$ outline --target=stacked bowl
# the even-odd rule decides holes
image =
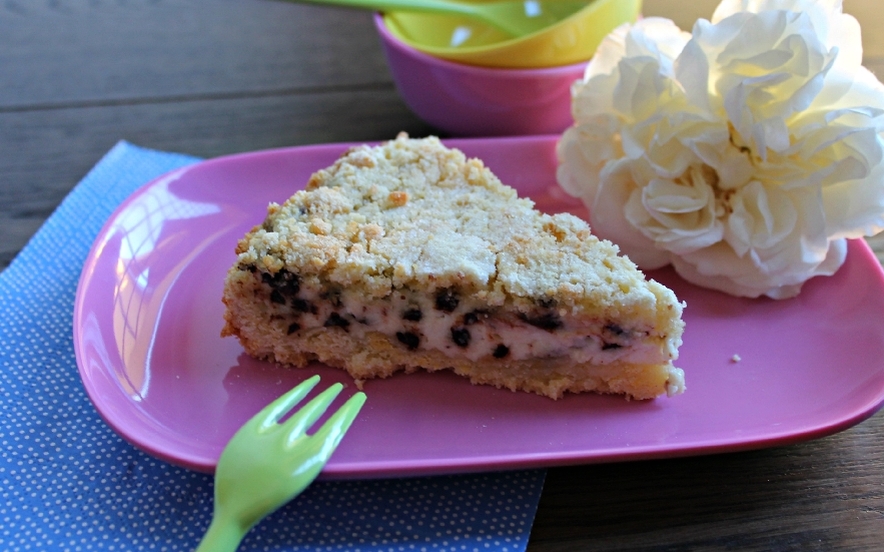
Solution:
[[[572,123],[570,89],[574,81],[582,77],[587,63],[604,37],[621,24],[635,21],[641,9],[641,0],[524,0],[525,13],[552,13],[556,21],[535,31],[515,37],[472,17],[397,11],[375,14],[375,24],[398,91],[411,110],[428,123],[446,133],[459,136],[492,136],[560,133]]]

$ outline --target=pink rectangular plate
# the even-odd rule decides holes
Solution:
[[[610,396],[572,395],[558,401],[476,385],[449,373],[402,375],[366,383],[367,404],[324,471],[326,478],[404,476],[654,458],[740,450],[795,442],[837,432],[872,415],[884,403],[884,288],[881,267],[866,244],[851,242],[847,262],[834,277],[812,279],[797,298],[783,301],[739,299],[688,285],[667,269],[650,274],[687,302],[685,337],[678,365],[685,370],[688,389],[684,395],[637,403]],[[75,304],[74,335],[77,360],[86,390],[103,418],[122,436],[152,455],[182,466],[211,472],[226,441],[245,420],[274,398],[315,372],[322,376],[321,387],[338,380],[348,385],[341,402],[356,389],[343,372],[318,365],[300,371],[249,359],[234,338],[220,338],[223,308],[220,299],[224,274],[233,261],[236,241],[263,219],[268,201],[282,202],[305,184],[311,173],[332,163],[348,145],[335,144],[258,152],[215,159],[170,173],[144,186],[123,203],[103,228],[84,266]],[[470,155],[482,158],[504,181],[535,200],[541,210],[587,214],[578,203],[562,194],[555,182],[555,136],[447,141]]]

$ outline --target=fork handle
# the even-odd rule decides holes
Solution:
[[[224,519],[216,514],[212,519],[208,529],[195,552],[235,552],[246,533],[248,529],[243,530],[235,520]]]

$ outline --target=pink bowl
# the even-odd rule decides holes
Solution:
[[[532,69],[507,69],[473,66],[451,62],[423,53],[400,41],[388,31],[380,14],[375,14],[375,24],[398,91],[410,109],[429,124],[455,136],[493,136],[561,133],[572,124],[570,87],[574,81],[582,77],[586,63],[556,67]]]

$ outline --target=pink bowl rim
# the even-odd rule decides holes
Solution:
[[[588,64],[589,60],[567,65],[535,68],[504,68],[473,65],[451,61],[421,51],[403,42],[393,35],[386,26],[381,13],[375,11],[373,15],[376,28],[383,41],[409,56],[420,60],[432,65],[437,65],[449,70],[477,74],[475,75],[492,73],[499,75],[524,76],[544,76],[567,75],[578,71],[582,72]]]

